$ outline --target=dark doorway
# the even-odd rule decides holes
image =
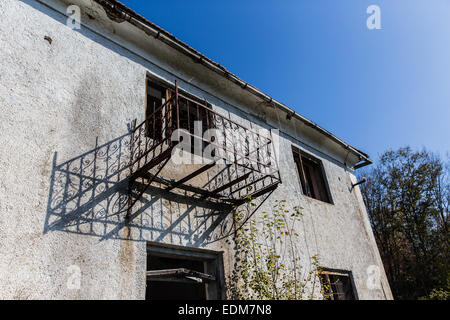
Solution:
[[[147,281],[146,295],[147,299],[154,300],[206,300],[205,283],[196,283],[187,278],[179,277],[179,279],[169,278],[164,279],[162,276],[161,280],[153,281],[149,279]],[[149,254],[147,257],[147,270],[171,270],[183,268],[204,273],[204,266],[202,261],[179,259],[160,257]]]
[[[146,300],[195,300],[218,299],[222,299],[223,276],[221,254],[215,252],[179,247],[165,247],[161,245],[149,245],[147,248],[147,273]]]

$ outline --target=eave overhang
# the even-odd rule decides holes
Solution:
[[[350,145],[327,130],[321,127],[312,121],[304,117],[289,107],[266,94],[229,71],[223,66],[207,57],[177,38],[173,35],[145,18],[118,1],[114,0],[93,0],[104,8],[109,18],[118,23],[126,21],[153,37],[166,44],[211,70],[259,98],[264,102],[286,113],[286,117],[290,119],[294,118],[326,137],[341,147],[347,152],[351,153],[360,161],[353,165],[353,169],[357,169],[374,163],[367,154]]]

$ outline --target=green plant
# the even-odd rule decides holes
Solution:
[[[433,289],[428,296],[420,297],[419,300],[450,300],[450,291],[446,290],[441,288],[442,289]]]
[[[297,230],[302,214],[298,205],[289,210],[286,204],[286,200],[276,201],[270,213],[262,212],[262,215],[249,221],[245,226],[236,231],[234,240],[236,247],[236,263],[233,273],[227,280],[228,296],[233,299],[281,300],[302,299],[311,299],[316,296],[314,291],[319,287],[322,292],[322,296],[327,297],[328,288],[323,287],[317,282],[322,271],[319,266],[318,256],[311,256],[309,266],[301,266],[302,263],[297,246],[299,242],[300,235]],[[234,220],[238,225],[245,219],[245,215],[239,211],[234,211]],[[254,206],[250,198],[249,205]]]

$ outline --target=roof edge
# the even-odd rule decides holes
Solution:
[[[266,94],[252,85],[246,82],[234,74],[230,72],[223,66],[207,57],[177,38],[173,35],[140,15],[120,2],[115,0],[93,0],[104,8],[109,18],[117,22],[127,21],[143,31],[195,60],[209,69],[215,72],[261,99],[265,102],[274,106],[287,113],[287,117],[293,117],[301,121],[306,125],[316,130],[344,148],[358,156],[361,162],[355,165],[354,170],[365,166],[374,163],[367,154],[361,151],[342,140],[327,130],[321,127],[312,121],[304,117],[289,107]]]

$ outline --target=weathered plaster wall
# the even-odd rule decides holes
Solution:
[[[67,17],[35,0],[5,0],[0,3],[0,116],[0,229],[3,240],[0,244],[0,298],[129,299],[143,299],[145,294],[145,241],[152,241],[207,248],[224,252],[225,269],[229,271],[233,263],[233,250],[224,240],[217,241],[227,216],[223,208],[206,203],[196,203],[182,196],[170,196],[153,187],[128,225],[124,221],[126,206],[126,183],[129,140],[128,127],[133,119],[144,120],[144,92],[145,76],[150,73],[172,82],[178,78],[182,87],[197,96],[208,99],[215,109],[248,126],[261,126],[265,128],[281,127],[279,163],[283,183],[270,199],[285,199],[304,208],[301,253],[305,262],[316,253],[325,267],[349,270],[353,272],[359,298],[390,298],[391,294],[383,270],[382,275],[384,290],[368,290],[366,269],[370,264],[382,267],[359,190],[350,190],[354,175],[344,166],[345,154],[327,148],[313,135],[302,134],[302,126],[288,121],[244,93],[238,95],[235,86],[227,86],[199,66],[188,64],[184,57],[125,23],[119,24],[106,20],[103,10],[89,10],[91,18],[83,15],[82,21],[91,27],[73,30],[65,25]],[[301,192],[291,153],[291,144],[311,153],[323,161],[334,204],[328,204],[304,197]],[[81,268],[81,289],[71,289],[66,285],[73,275],[72,264]],[[59,11],[65,12],[66,4],[56,1],[45,1]],[[136,33],[131,42],[124,39],[128,32]],[[82,0],[88,7],[99,8],[88,0]],[[273,202],[268,201],[260,211],[267,210]],[[43,39],[48,35],[52,42]]]

